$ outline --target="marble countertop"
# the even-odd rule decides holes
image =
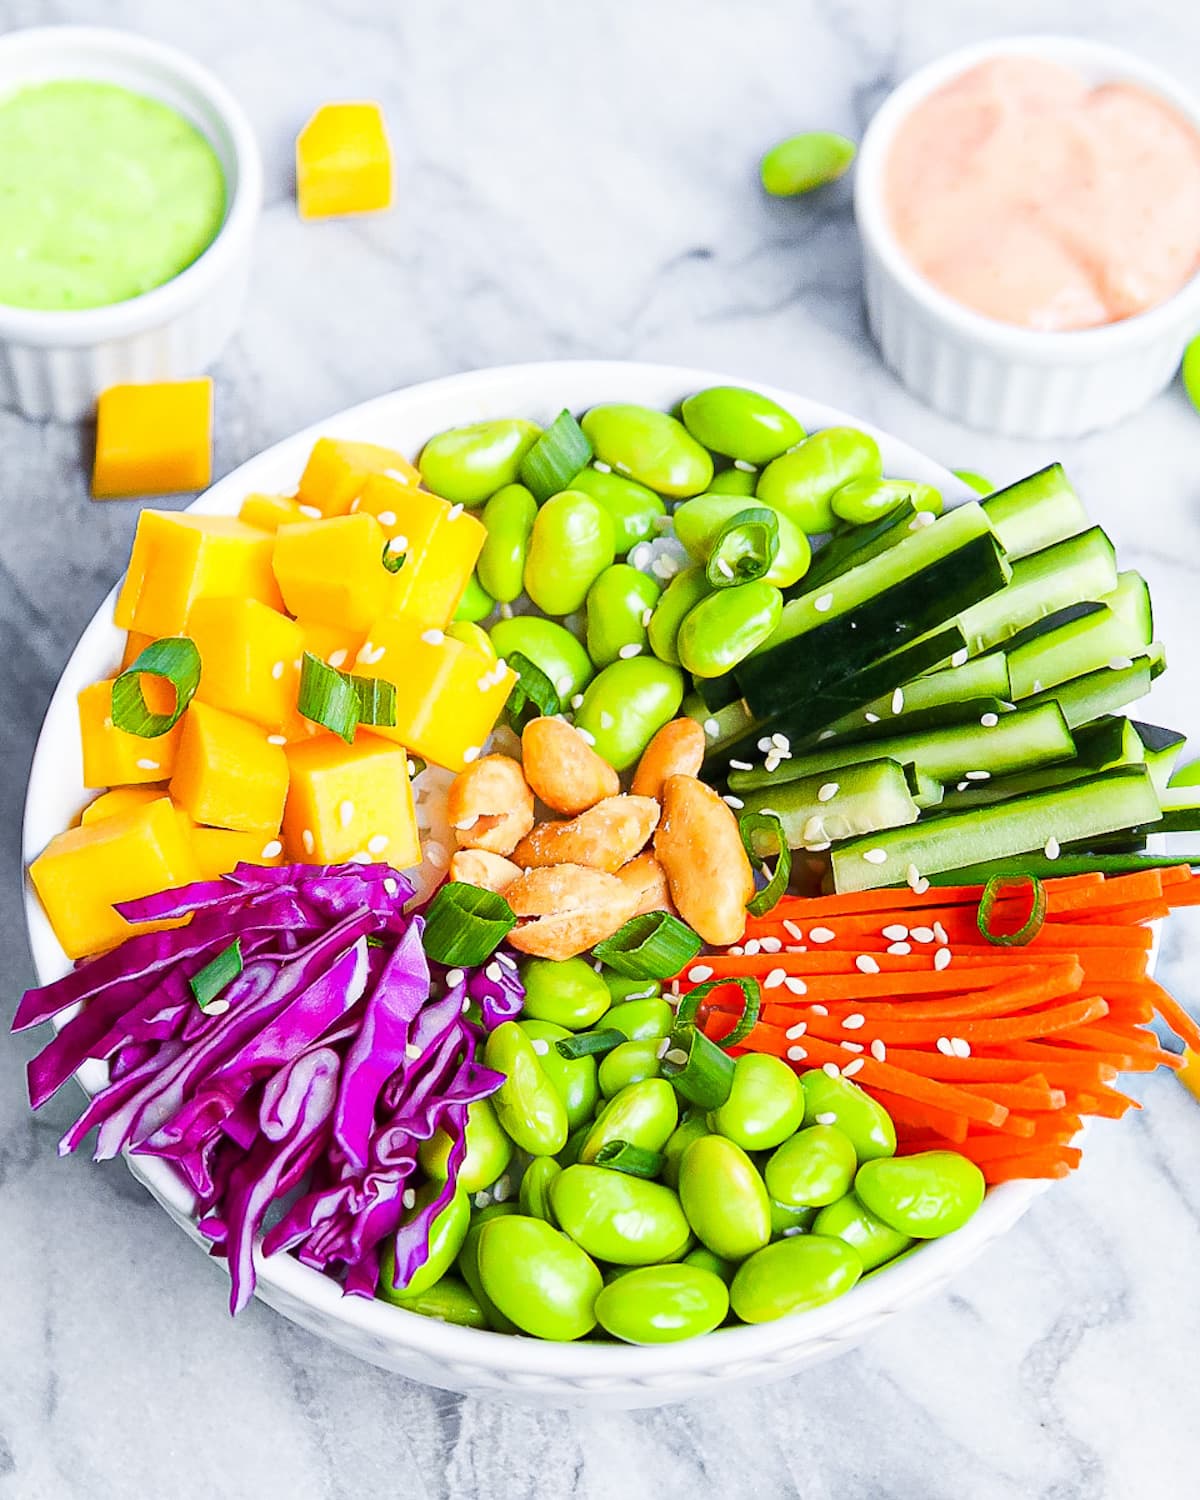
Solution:
[[[216,69],[249,109],[267,157],[267,201],[246,323],[217,370],[217,473],[326,413],[399,385],[492,363],[594,355],[697,364],[808,391],[891,429],[944,460],[1006,480],[1060,457],[1129,565],[1149,577],[1172,668],[1155,692],[1155,717],[1200,734],[1200,421],[1176,388],[1120,428],[1066,445],[999,441],[958,428],[917,405],[880,366],[863,327],[857,250],[845,184],[805,203],[764,203],[754,180],[758,152],[790,130],[823,125],[856,134],[893,81],[942,50],[1001,32],[1079,29],[1078,0],[921,0],[885,7],[872,0],[610,0],[588,7],[537,0],[400,6],[380,0],[0,0],[0,29],[63,20],[123,24],[183,45]],[[332,1500],[400,1494],[416,1500],[666,1500],[802,1496],[806,1500],[1174,1500],[1196,1494],[1199,1462],[1200,1109],[1168,1076],[1143,1081],[1144,1113],[1091,1131],[1085,1170],[1045,1195],[1016,1230],[933,1301],[897,1317],[856,1352],[781,1386],[645,1413],[555,1413],[499,1406],[418,1387],[354,1362],[256,1305],[231,1325],[221,1282],[120,1165],[57,1160],[53,1144],[78,1100],[63,1096],[34,1121],[24,1105],[23,1064],[38,1043],[28,1036],[0,1042],[0,1498],[114,1500],[202,1495],[229,1500]],[[90,502],[85,473],[89,434],[0,414],[0,964],[11,1006],[31,975],[18,898],[18,834],[25,779],[39,720],[74,640],[122,566],[138,507]],[[294,131],[319,100],[357,95],[385,101],[398,161],[398,206],[387,217],[303,227],[294,216],[289,162]],[[1200,21],[1176,0],[1110,1],[1086,8],[1087,33],[1133,47],[1194,81],[1200,66]],[[1185,1003],[1200,1004],[1200,925],[1173,920],[1164,945],[1161,975]]]

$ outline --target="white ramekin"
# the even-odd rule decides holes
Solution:
[[[1118,48],[1080,38],[1033,36],[998,39],[956,51],[917,71],[887,98],[864,135],[856,169],[855,212],[863,247],[866,301],[870,326],[887,364],[913,392],[953,420],[1008,436],[1037,439],[1071,437],[1111,424],[1138,409],[1165,387],[1177,371],[1185,344],[1200,328],[1200,275],[1192,278],[1173,298],[1140,315],[1096,329],[1041,334],[994,320],[965,307],[940,292],[916,270],[897,243],[889,223],[883,189],[888,157],[897,128],[923,98],[973,65],[994,57],[1028,54],[1062,63],[1094,83],[1120,79],[1140,84],[1167,99],[1200,131],[1200,102],[1163,71]]]
[[[75,420],[91,413],[98,392],[113,384],[195,376],[212,364],[238,324],[249,275],[253,239],[262,197],[262,163],[250,124],[239,105],[212,74],[177,50],[123,31],[63,25],[19,31],[0,37],[0,95],[29,84],[63,78],[85,78],[122,85],[171,105],[206,135],[221,163],[228,187],[225,220],[214,241],[192,265],[161,287],[116,305],[76,311],[41,311],[0,306],[0,403],[33,418]]]

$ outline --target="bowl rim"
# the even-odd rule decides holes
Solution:
[[[854,189],[854,216],[866,249],[876,257],[888,274],[924,311],[966,342],[1034,364],[1088,364],[1150,344],[1164,333],[1200,320],[1200,268],[1171,297],[1131,317],[1094,327],[1059,331],[1037,331],[993,318],[960,303],[933,285],[912,263],[895,238],[886,208],[883,187],[890,149],[899,126],[926,97],[973,66],[1000,56],[1032,56],[1070,66],[1092,79],[1129,81],[1142,85],[1174,106],[1200,136],[1200,98],[1172,75],[1137,54],[1114,45],[1078,36],[1049,33],[994,38],[955,49],[918,68],[893,89],[870,121],[859,148]]]
[[[0,96],[21,81],[20,65],[27,60],[48,64],[43,81],[52,80],[54,59],[63,59],[63,78],[94,78],[79,68],[78,58],[96,59],[95,81],[105,82],[105,66],[132,70],[139,78],[122,85],[156,99],[154,78],[168,81],[194,101],[197,118],[169,100],[162,100],[196,126],[223,159],[220,132],[227,136],[229,161],[221,160],[227,195],[224,217],[214,237],[196,259],[161,285],[120,302],[82,309],[29,309],[0,304],[0,340],[39,347],[78,347],[134,335],[169,322],[224,276],[243,252],[260,210],[263,192],[263,168],[257,141],[247,115],[229,90],[208,68],[173,46],[116,28],[68,25],[29,27],[0,36]]]
[[[493,1368],[516,1380],[568,1382],[683,1379],[710,1365],[784,1363],[804,1345],[838,1340],[933,1290],[1014,1224],[1049,1183],[1017,1180],[991,1189],[979,1211],[963,1228],[941,1239],[923,1242],[831,1303],[767,1323],[719,1329],[698,1339],[653,1346],[595,1342],[556,1343],[441,1323],[381,1301],[344,1296],[336,1282],[285,1253],[266,1258],[256,1243],[257,1296],[284,1311],[297,1303],[388,1348],[408,1349],[438,1363]],[[490,398],[534,405],[550,421],[574,386],[612,391],[579,398],[580,406],[624,398],[669,405],[664,389],[683,395],[706,386],[743,384],[739,376],[703,369],[638,362],[567,360],[495,367],[416,384],[343,410],[261,451],[220,479],[187,508],[204,513],[229,513],[246,494],[283,481],[267,477],[281,470],[298,476],[313,440],[329,434],[386,442],[386,423],[398,407],[449,403],[467,409]],[[45,842],[46,804],[62,801],[61,776],[49,752],[59,719],[73,719],[76,681],[90,680],[104,644],[120,638],[110,620],[116,584],[88,622],[57,683],[41,727],[29,775],[24,815],[22,865],[26,926],[37,978],[42,985],[70,968],[42,912],[26,870]],[[808,429],[851,423],[872,434],[921,477],[940,485],[951,504],[978,498],[946,468],[875,425],[787,389],[755,381],[752,388],[796,411]],[[190,1191],[168,1162],[125,1154],[126,1166],[198,1243]],[[91,1060],[74,1075],[89,1096],[106,1082],[107,1066]],[[56,1030],[74,1012],[65,1012],[53,1022]],[[48,822],[62,829],[58,814]]]

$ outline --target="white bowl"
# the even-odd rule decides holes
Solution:
[[[259,1297],[290,1319],[371,1363],[441,1388],[555,1405],[652,1406],[727,1387],[782,1378],[851,1346],[897,1310],[935,1291],[1015,1223],[1045,1184],[1020,1182],[992,1189],[976,1216],[960,1231],[916,1250],[826,1307],[768,1324],[725,1329],[692,1341],[652,1348],[590,1342],[556,1344],[445,1325],[379,1302],[342,1296],[335,1283],[289,1256],[256,1257]],[[293,489],[315,437],[326,434],[387,444],[414,455],[430,435],[460,423],[517,415],[548,422],[565,406],[577,412],[602,401],[631,400],[666,409],[708,384],[746,383],[711,371],[611,362],[571,362],[516,366],[456,376],[392,393],[330,418],[255,457],[207,491],[191,509],[233,514],[248,491],[279,492]],[[30,861],[85,805],[75,701],[79,689],[116,668],[124,637],[111,623],[115,587],[83,634],[52,697],[33,761],[25,811],[24,858]],[[947,470],[899,440],[821,403],[769,386],[758,386],[811,429],[851,422],[873,433],[881,447],[886,471],[933,483],[953,502],[969,495]],[[130,1169],[196,1242],[190,1191],[167,1163],[141,1156],[125,1158]],[[26,914],[35,966],[42,984],[55,979],[70,967],[27,880]],[[89,1095],[105,1085],[107,1068],[90,1061],[76,1076]]]
[[[958,50],[920,69],[889,95],[866,131],[857,160],[854,210],[863,246],[865,289],[869,323],[886,362],[915,394],[946,415],[965,424],[1009,436],[1036,439],[1071,437],[1111,424],[1140,408],[1168,384],[1178,370],[1185,345],[1200,327],[1200,275],[1195,276],[1169,300],[1137,316],[1101,327],[1065,332],[1038,332],[997,321],[958,303],[932,285],[911,263],[893,235],[882,188],[896,129],[928,94],[977,64],[995,57],[1027,54],[1060,63],[1094,83],[1119,79],[1138,83],[1168,100],[1200,131],[1200,102],[1165,72],[1121,49],[1081,38],[1032,36],[999,39]]]
[[[159,288],[114,305],[74,311],[50,311],[0,306],[0,405],[14,407],[27,417],[71,421],[91,414],[97,395],[111,384],[175,379],[199,375],[214,362],[238,324],[250,270],[253,240],[262,198],[262,163],[250,123],[236,101],[212,74],[178,50],[130,33],[100,28],[61,26],[12,32],[0,38],[0,95],[30,84],[66,78],[82,78],[120,85],[167,103],[204,133],[220,160],[227,187],[226,217],[214,240],[193,264]]]

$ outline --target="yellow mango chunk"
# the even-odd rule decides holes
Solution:
[[[199,649],[202,667],[197,699],[264,726],[267,730],[278,733],[296,706],[304,635],[295,621],[258,601],[246,598],[206,598],[198,600],[189,613],[186,631]]]
[[[369,477],[374,474],[386,474],[406,485],[417,486],[420,482],[420,473],[404,455],[393,449],[369,443],[320,437],[315,444],[299,481],[297,501],[327,516],[344,515],[358,508],[356,504]]]
[[[111,715],[112,679],[106,679],[82,690],[77,698],[80,729],[84,784],[93,789],[164,781],[172,775],[184,725],[180,719],[165,735],[147,738],[122,731],[114,726]],[[143,694],[152,712],[168,712],[175,693],[164,680],[142,675]]]
[[[291,614],[351,631],[366,628],[382,611],[391,577],[381,563],[385,537],[374,515],[357,514],[285,527],[275,537],[274,570],[284,601]]]
[[[393,561],[404,555],[398,571],[391,573],[384,613],[409,615],[426,625],[442,627],[451,620],[465,590],[487,535],[484,525],[460,505],[453,505],[433,494],[378,474],[367,479],[359,503],[359,511],[374,514],[390,544],[389,555]]]
[[[363,732],[395,740],[429,762],[457,771],[478,757],[510,693],[517,674],[472,646],[407,617],[377,619],[360,651],[353,671],[360,675],[386,678],[397,686],[397,721],[394,727],[365,727]]]
[[[420,862],[420,848],[406,749],[361,734],[352,746],[333,735],[325,734],[306,743],[290,745],[287,750],[290,778],[282,835],[289,858],[301,862],[334,863],[352,859],[388,863],[401,870]]]
[[[232,872],[239,863],[272,866],[283,864],[282,842],[276,837],[268,838],[259,833],[195,826],[191,833],[191,842],[202,879],[213,880]]]
[[[101,818],[56,836],[30,867],[31,879],[62,948],[73,960],[103,951],[133,935],[180,925],[178,920],[132,926],[115,912],[114,904],[185,885],[199,878],[199,870],[189,838],[168,798],[160,797],[142,807],[135,807],[115,816]]]
[[[172,797],[198,824],[270,835],[279,830],[287,789],[287,761],[281,746],[271,743],[261,727],[211,705],[194,700],[186,714],[170,789]]]
[[[260,494],[255,493],[247,496],[239,509],[238,518],[246,524],[273,533],[282,525],[294,523],[314,518],[313,507],[303,507],[297,498],[291,496]]]
[[[210,484],[212,463],[212,381],[207,377],[183,381],[116,385],[102,391],[97,400],[97,423],[92,492],[98,499],[199,490]]]
[[[325,104],[312,115],[299,134],[296,144],[297,201],[300,218],[309,219],[381,210],[389,207],[392,199],[392,172],[390,146],[380,105],[370,102],[342,102]]]
[[[135,631],[127,632],[121,660],[121,671],[126,670],[133,662],[145,647],[152,643],[155,637]]]
[[[232,517],[144,510],[140,516],[127,572],[113,614],[118,627],[155,637],[181,634],[194,601],[202,597],[249,597],[278,610],[283,602],[271,567],[275,537]]]
[[[133,785],[117,787],[101,794],[82,810],[79,820],[81,825],[85,826],[102,818],[115,816],[146,805],[168,795],[164,786],[141,786]]]

